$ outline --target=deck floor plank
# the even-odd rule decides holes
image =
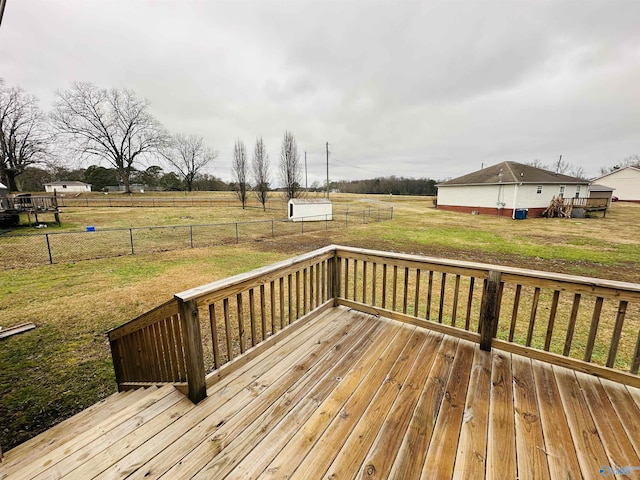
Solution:
[[[538,404],[537,395],[531,361],[522,357],[514,355],[512,359],[515,421],[518,474],[518,479],[549,479],[549,470]]]
[[[636,404],[631,395],[625,386],[605,379],[599,379],[605,389],[613,407],[614,408],[627,435],[635,450],[637,455],[640,455],[640,418],[640,407]]]
[[[379,384],[379,388],[357,423],[326,473],[331,478],[354,478],[363,462],[369,447],[376,437],[391,407],[399,394],[400,390],[420,353],[428,337],[428,333],[415,328],[404,349],[396,359],[383,382]]]
[[[597,429],[585,400],[574,372],[561,367],[553,367],[553,371],[560,394],[563,409],[565,413],[575,447],[583,478],[595,477],[599,472],[601,466],[608,465],[609,461],[603,446]]]
[[[307,420],[265,468],[262,477],[267,478],[289,478],[314,445],[332,419],[339,415],[345,403],[362,382],[365,375],[372,367],[376,359],[383,351],[386,345],[390,344],[399,331],[395,329],[389,329],[385,335],[379,335],[374,341],[378,348],[370,349],[371,354],[364,355],[357,364],[347,372],[345,376],[339,378],[338,383],[334,383],[334,390],[323,399]],[[317,395],[313,397],[318,400]]]
[[[237,377],[229,377],[212,387],[213,394],[196,409],[168,424],[163,431],[118,461],[100,476],[94,477],[107,479],[116,478],[154,478],[163,473],[154,460],[159,458],[162,466],[179,462],[189,451],[203,439],[211,435],[242,407],[254,399],[271,384],[288,371],[294,372],[286,377],[293,383],[304,374],[307,368],[299,369],[305,362],[297,349],[302,347],[307,355],[315,356],[320,355],[332,347],[331,341],[342,337],[356,321],[339,314],[326,319],[310,331],[310,335],[301,342],[297,341],[295,336],[290,342],[285,343],[282,348],[287,354],[280,358],[281,363],[264,370],[257,364],[257,370],[264,373],[256,378],[256,371],[248,368]],[[341,330],[335,333],[335,324],[340,323],[340,318],[346,318]],[[283,371],[274,366],[287,365]],[[335,339],[326,334],[335,334]]]
[[[335,379],[343,377],[353,365],[368,351],[371,342],[377,338],[383,329],[374,323],[363,317],[359,328],[355,328],[352,335],[343,338],[295,384],[284,390],[277,383],[287,382],[284,378],[272,385],[272,394],[266,391],[232,418],[212,436],[195,449],[179,464],[164,475],[166,479],[195,475],[201,471],[208,478],[220,478],[226,475],[267,436],[278,427],[279,423],[287,416],[294,418],[299,415],[298,421],[302,420],[301,408],[309,408],[304,401],[312,404],[323,396],[335,383]],[[220,451],[212,460],[212,450]]]
[[[612,468],[640,465],[640,390],[631,387],[495,349],[491,353],[480,351],[476,344],[416,326],[336,306],[272,339],[270,344],[227,364],[209,378],[208,397],[195,406],[172,386],[118,393],[7,453],[0,465],[0,480],[19,478],[138,479],[287,478],[291,479],[386,478],[600,478],[601,467],[617,478],[633,478],[636,473],[616,475]]]
[[[489,396],[489,413],[488,424],[486,478],[497,480],[511,478],[516,478],[517,474],[514,413],[513,402],[513,379],[511,367],[511,356],[500,352],[492,352],[491,390]]]
[[[492,362],[491,353],[482,351],[476,345],[467,396],[455,465],[454,478],[467,479],[484,477],[486,468],[488,417],[491,380],[491,368]]]
[[[472,344],[460,339],[454,358],[451,372],[435,427],[435,432],[432,436],[420,478],[426,479],[452,478],[463,417],[474,354],[474,349]]]
[[[427,339],[406,380],[400,387],[400,392],[386,417],[374,442],[358,474],[358,478],[371,480],[389,478],[389,474],[401,446],[408,427],[415,412],[415,408],[418,402],[442,340],[441,336],[431,334]]]
[[[390,473],[389,478],[419,478],[426,455],[435,427],[437,418],[445,393],[457,346],[458,340],[448,336],[444,336],[428,375],[412,418]]]
[[[414,329],[403,326],[391,343],[386,344],[383,352],[372,361],[371,366],[367,369],[363,369],[359,376],[364,376],[339,409],[337,415],[334,409],[328,425],[321,425],[324,429],[314,445],[313,451],[309,452],[293,474],[291,479],[321,478],[339,453],[350,434],[374,397],[380,386],[385,380],[396,360],[405,347]],[[334,399],[337,404],[343,395],[335,395]]]
[[[605,389],[600,382],[593,382],[592,377],[580,372],[576,372],[576,377],[581,387],[595,424],[610,461],[609,466],[640,466],[640,459],[626,434],[622,424],[610,401]],[[636,417],[636,421],[640,421],[640,417]]]
[[[557,407],[561,404],[560,394],[552,371],[539,361],[532,361],[541,421],[545,439],[545,450],[549,467],[549,471],[551,479],[576,479],[581,478],[580,467],[574,445],[572,441],[568,423],[563,411]]]

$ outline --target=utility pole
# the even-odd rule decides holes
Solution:
[[[560,155],[559,158],[556,169],[556,174],[560,172],[559,171],[561,165],[562,155]]]
[[[308,191],[308,183],[307,164],[307,153],[305,150],[304,154],[305,168],[305,191],[309,192]]]
[[[329,144],[330,143],[326,142],[326,194],[327,200],[329,197],[329,148]]]

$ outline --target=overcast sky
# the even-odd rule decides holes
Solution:
[[[0,75],[8,86],[19,86],[39,97],[44,109],[50,109],[57,89],[66,89],[72,81],[90,81],[101,87],[129,88],[152,102],[152,112],[170,132],[202,135],[221,155],[209,171],[227,180],[231,177],[231,152],[236,138],[243,139],[251,152],[257,136],[263,136],[275,171],[284,130],[294,132],[301,154],[307,150],[309,184],[326,177],[325,142],[330,142],[330,179],[335,180],[394,175],[440,179],[455,177],[503,161],[554,163],[559,156],[596,177],[601,166],[611,166],[633,154],[640,154],[640,1],[353,1],[274,1],[8,0],[0,29]]]

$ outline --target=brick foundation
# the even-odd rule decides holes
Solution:
[[[513,209],[501,209],[486,207],[453,206],[447,205],[437,205],[437,208],[443,210],[470,214],[473,212],[477,212],[478,214],[487,215],[499,216],[507,218],[512,218],[513,214]],[[545,208],[530,208],[528,211],[528,218],[540,217]]]

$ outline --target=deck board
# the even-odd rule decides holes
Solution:
[[[414,326],[336,306],[290,335],[284,335],[249,361],[241,359],[225,368],[207,391],[208,397],[195,406],[171,386],[117,394],[7,453],[0,467],[0,480],[23,478],[181,479],[248,478],[336,479],[341,478],[598,478],[600,467],[640,465],[640,390],[502,351],[483,352],[473,343]]]

